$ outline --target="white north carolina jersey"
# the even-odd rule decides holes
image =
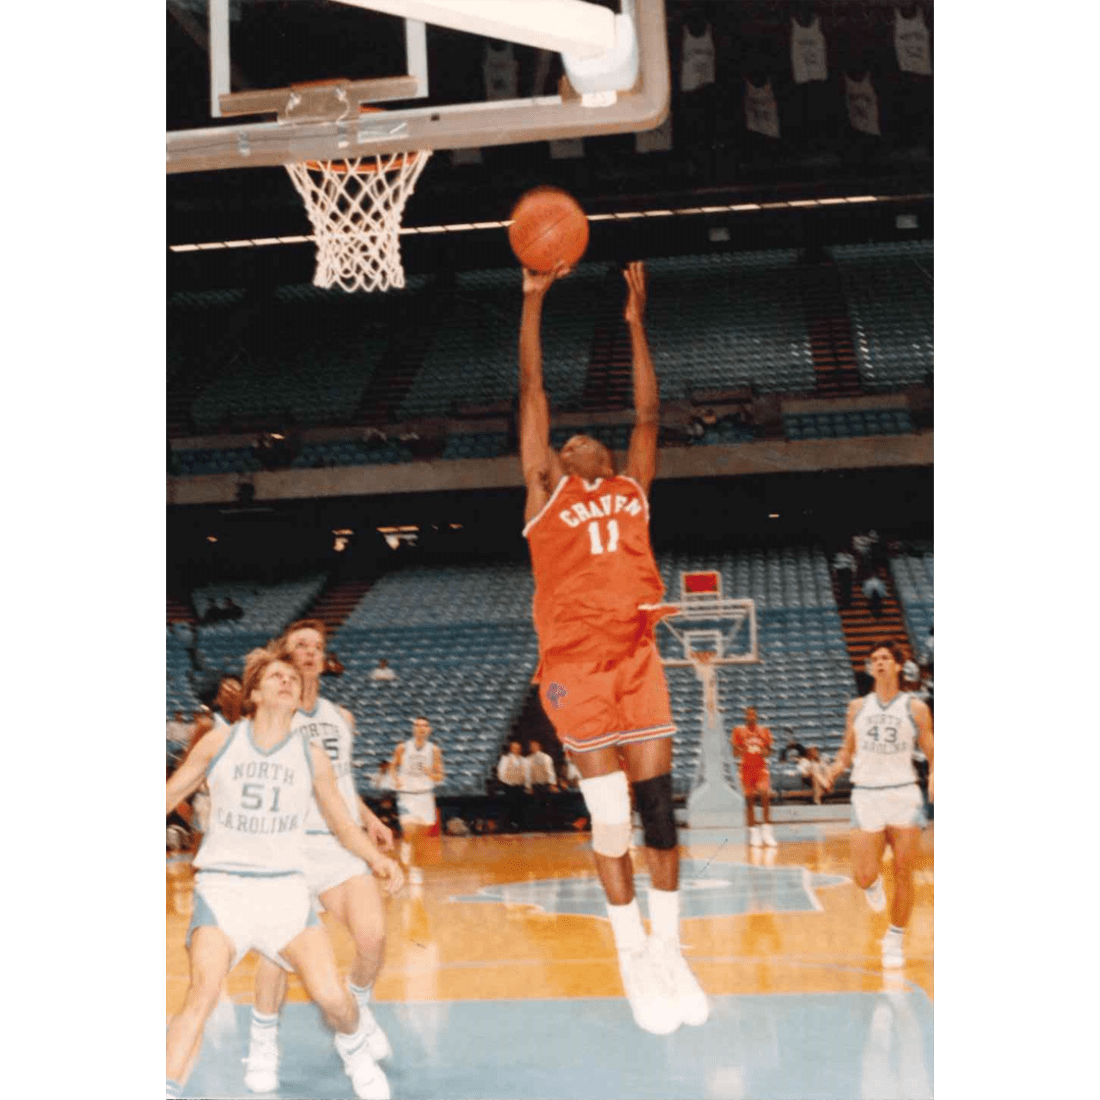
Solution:
[[[335,773],[338,788],[352,821],[358,823],[360,819],[357,793],[355,787],[352,760],[353,733],[335,703],[319,697],[312,711],[297,710],[292,721],[292,730],[303,733],[307,741],[324,749]],[[314,798],[306,822],[306,831],[310,834],[331,832]]]
[[[255,745],[251,720],[243,719],[232,727],[225,744],[206,770],[211,802],[209,824],[194,864],[197,870],[265,875],[300,872],[303,868],[302,846],[306,817],[312,797],[313,771],[305,738],[292,730],[284,740],[266,752]]]
[[[873,788],[894,787],[916,782],[917,777],[912,758],[917,739],[918,731],[911,713],[912,694],[900,691],[884,706],[873,691],[865,697],[853,723],[856,743],[850,782],[856,787]]]
[[[412,793],[427,792],[433,790],[435,784],[430,774],[435,764],[435,748],[431,740],[425,741],[423,748],[417,748],[415,737],[405,742],[401,765],[398,771],[399,785],[397,790]]]

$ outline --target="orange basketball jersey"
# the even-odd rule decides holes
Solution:
[[[568,661],[617,660],[633,650],[653,620],[646,610],[661,604],[664,588],[650,545],[648,503],[640,485],[630,477],[617,475],[588,482],[577,476],[562,477],[546,505],[523,529],[530,548],[535,585],[533,612],[542,657]]]
[[[751,770],[767,767],[767,757],[772,747],[772,738],[768,728],[758,725],[753,731],[745,726],[737,726],[734,730],[734,743],[741,753],[741,770]]]

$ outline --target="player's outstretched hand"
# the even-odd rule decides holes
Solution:
[[[563,262],[559,262],[550,272],[537,272],[523,268],[523,291],[525,295],[531,294],[544,295],[553,282],[568,275],[572,269]]]
[[[372,867],[375,877],[381,880],[386,894],[393,895],[400,891],[405,882],[404,872],[397,861],[388,857],[382,857],[377,864]]]
[[[628,296],[624,314],[625,320],[629,323],[641,323],[643,319],[646,301],[646,282],[644,265],[643,261],[635,261],[628,264],[623,273],[628,287]]]

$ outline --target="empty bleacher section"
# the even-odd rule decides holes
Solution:
[[[509,401],[518,390],[518,336],[522,302],[521,277],[517,270],[460,273],[451,307],[437,323],[419,371],[398,411],[401,417],[444,415],[464,406]],[[544,380],[551,405],[558,410],[578,407],[590,353],[602,271],[580,266],[546,298],[542,326]]]
[[[238,340],[236,353],[191,405],[191,418],[199,431],[210,431],[226,423],[246,424],[267,418],[290,418],[302,425],[349,422],[356,410],[360,396],[390,340],[384,305],[366,296],[353,298],[339,291],[326,291],[311,287],[292,286],[276,288],[244,338]]]
[[[934,249],[931,241],[836,246],[832,250],[846,295],[856,342],[856,351],[862,382],[867,389],[886,389],[923,381],[933,370],[933,301]]]
[[[197,710],[200,704],[191,682],[191,663],[190,649],[192,642],[191,625],[184,623],[169,623],[166,632],[166,666],[167,674],[166,713],[170,717],[178,711],[190,716]]]
[[[922,554],[908,553],[891,556],[890,567],[893,583],[899,599],[914,654],[921,656],[930,629],[933,625],[934,601],[934,556],[932,552]]]
[[[787,438],[794,440],[905,434],[912,431],[913,427],[908,409],[893,409],[846,410],[842,412],[784,413],[784,431]]]
[[[484,794],[501,740],[519,713],[537,661],[537,644],[530,618],[533,583],[527,564],[508,563],[495,565],[432,567],[410,566],[379,579],[330,640],[331,648],[340,653],[346,669],[339,685],[339,698],[356,716],[360,784],[380,760],[391,756],[397,743],[409,736],[411,719],[422,713],[430,719],[445,760],[446,779],[439,794]],[[399,679],[390,683],[371,682],[368,675],[381,657],[387,659]]]
[[[796,282],[798,255],[793,249],[780,251],[660,258],[646,261],[649,282],[646,323],[663,400],[686,400],[695,392],[753,383],[761,392],[812,392],[815,383],[814,362]]]
[[[244,610],[243,616],[237,620],[203,623],[195,627],[198,672],[208,674],[231,670],[239,675],[243,669],[243,661],[249,649],[265,644],[280,633],[287,624],[303,614],[325,586],[325,575],[318,573],[302,578],[271,585],[252,585],[230,582],[208,585],[194,591],[192,599],[200,620],[213,605],[221,605],[227,597]]]

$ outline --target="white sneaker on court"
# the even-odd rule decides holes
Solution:
[[[865,896],[868,904],[871,909],[876,912],[881,912],[885,909],[886,903],[886,898],[881,876],[879,876],[871,887],[864,890]]]
[[[752,847],[760,847],[762,843],[762,840],[759,826],[754,825],[749,828],[749,842]]]
[[[905,965],[902,935],[887,932],[882,941],[882,964],[884,968],[889,969],[901,968]]]
[[[384,1073],[371,1055],[366,1042],[362,1041],[350,1054],[345,1054],[338,1043],[336,1047],[346,1072],[351,1080],[355,1094],[361,1100],[390,1100],[390,1089]],[[362,1036],[362,1029],[355,1034]]]
[[[642,1029],[654,1034],[663,1035],[673,1033],[680,1025],[680,1015],[672,999],[671,991],[656,965],[648,942],[638,950],[618,952],[619,965],[624,991],[636,1023]]]
[[[681,1022],[693,1026],[701,1026],[709,1017],[709,1000],[683,956],[679,942],[650,937],[650,951],[654,958],[654,962],[670,987],[673,1001],[678,1011]]]
[[[773,833],[771,825],[767,823],[761,826],[763,844],[769,847],[777,847],[777,842]]]
[[[275,1092],[278,1088],[278,1068],[279,1056],[277,1042],[260,1040],[251,1043],[248,1056],[245,1060],[246,1064],[244,1082],[249,1091],[260,1093]]]
[[[360,1014],[360,1029],[365,1031],[368,1049],[372,1057],[376,1062],[384,1060],[392,1056],[392,1048],[387,1036],[377,1021],[368,1005],[358,1002]]]

